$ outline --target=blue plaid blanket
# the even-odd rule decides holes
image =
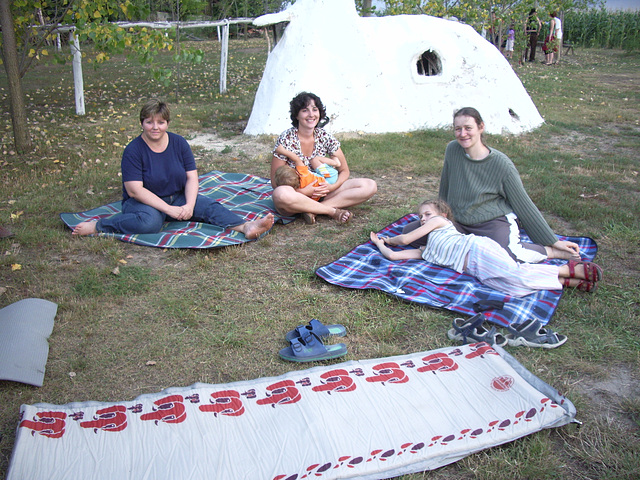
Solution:
[[[357,247],[341,258],[316,270],[316,274],[328,282],[340,286],[356,289],[377,289],[407,301],[444,309],[468,315],[475,315],[474,303],[489,304],[493,301],[504,302],[503,309],[492,309],[485,312],[486,319],[502,326],[520,323],[530,318],[535,318],[546,324],[550,321],[562,295],[562,291],[541,291],[521,298],[509,296],[481,284],[474,277],[432,264],[422,260],[391,261],[386,259],[372,242],[368,242]],[[594,240],[584,237],[570,237],[558,236],[562,240],[570,240],[579,243],[582,259],[593,260],[597,252],[597,246]],[[391,236],[400,234],[404,225],[419,218],[414,214],[410,214],[396,221],[379,232],[383,236]],[[547,259],[547,263],[559,265],[567,261]],[[522,232],[523,240],[529,241],[528,237]]]
[[[263,217],[270,212],[274,214],[275,220],[286,224],[294,220],[294,217],[286,217],[277,213],[271,197],[272,187],[268,179],[252,175],[213,171],[199,176],[199,193],[212,198],[248,221]],[[214,225],[196,222],[176,222],[166,222],[158,234],[99,234],[116,238],[122,241],[147,246],[166,248],[214,248],[243,243],[249,241],[243,234],[230,229],[224,229]],[[78,213],[60,213],[61,220],[71,229],[85,220],[97,220],[121,212],[121,202],[115,202],[89,211]]]

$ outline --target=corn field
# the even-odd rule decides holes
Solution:
[[[606,10],[591,9],[586,11],[578,12],[566,12],[564,19],[564,42],[569,41],[578,46],[602,48],[617,48],[629,51],[640,50],[640,11],[618,11],[610,12]]]

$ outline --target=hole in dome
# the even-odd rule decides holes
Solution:
[[[418,58],[417,63],[417,70],[419,75],[427,76],[431,76],[440,75],[442,72],[442,65],[441,61],[439,57],[436,53],[431,50],[427,50]]]

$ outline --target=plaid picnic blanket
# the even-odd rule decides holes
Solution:
[[[316,274],[328,282],[336,285],[356,289],[377,289],[407,301],[461,313],[465,315],[475,315],[474,306],[477,302],[486,305],[493,301],[504,302],[503,309],[492,309],[485,312],[487,320],[503,326],[520,323],[531,318],[539,319],[544,325],[550,321],[562,295],[562,290],[554,291],[540,291],[522,298],[506,295],[480,283],[473,277],[420,260],[391,261],[386,259],[372,242],[368,242],[357,247],[341,258],[316,270]],[[586,237],[572,237],[558,236],[562,240],[570,240],[579,243],[582,259],[593,260],[597,252],[597,246],[594,240]],[[411,213],[391,224],[379,232],[383,236],[401,235],[403,226],[419,217]],[[546,263],[559,265],[567,262],[562,260],[547,260]],[[530,241],[525,232],[521,232],[523,240]]]
[[[271,197],[272,189],[269,179],[247,174],[213,171],[199,176],[199,193],[213,198],[230,210],[249,221],[262,217],[270,212],[274,214],[275,220],[285,224],[293,221],[295,217],[286,217],[277,213]],[[243,234],[230,229],[224,229],[214,225],[197,222],[167,222],[158,234],[99,234],[105,236],[111,236],[122,241],[147,246],[166,248],[214,248],[243,243],[250,241]],[[60,213],[61,220],[71,229],[85,220],[97,220],[121,212],[121,202],[115,202],[110,204],[80,213]]]

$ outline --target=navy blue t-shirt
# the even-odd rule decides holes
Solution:
[[[160,197],[178,194],[183,192],[186,184],[186,172],[196,170],[195,159],[188,143],[182,136],[167,131],[169,138],[168,146],[163,153],[154,153],[139,135],[125,147],[121,163],[123,186],[123,201],[127,200],[129,196],[124,187],[124,182],[131,181],[142,181],[144,187]]]

